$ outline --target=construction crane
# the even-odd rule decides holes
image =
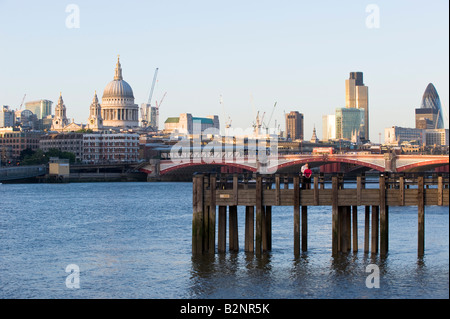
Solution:
[[[156,81],[159,68],[156,68],[153,79],[151,90],[149,95],[148,104],[151,105],[151,101],[153,94],[154,89]]]
[[[266,134],[269,134],[269,127],[273,114],[277,104],[277,102],[275,102],[275,103],[270,116],[268,120],[267,125],[265,123],[264,126],[266,130]]]
[[[222,111],[224,118],[226,117],[224,104],[223,101],[223,97],[224,96],[220,95],[219,103],[220,103],[222,107]],[[231,127],[232,121],[231,117],[229,115],[227,120],[225,120],[225,128],[228,129]],[[227,135],[227,131],[226,130],[225,135]]]
[[[26,94],[24,94],[23,98],[19,107],[19,109],[20,111],[22,107],[26,96]]]
[[[159,105],[157,101],[155,101],[156,111],[156,120],[155,118],[156,126],[156,130],[158,130],[159,126],[159,109],[167,93],[168,92],[165,92],[159,103]]]
[[[147,105],[145,105],[145,109],[141,111],[142,112],[143,111],[144,115],[142,116],[142,120],[144,127],[146,127],[150,121],[150,117],[149,119],[150,114],[151,102],[153,94],[159,68],[156,68],[155,71],[151,88]]]
[[[260,118],[259,114],[260,112],[258,110],[256,117],[256,122],[253,122],[254,133],[257,137],[260,133],[260,129],[262,125],[265,114],[265,111],[263,114],[261,118]]]

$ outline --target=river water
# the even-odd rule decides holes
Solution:
[[[293,252],[293,207],[273,207],[272,251],[259,257],[244,253],[244,207],[238,207],[240,252],[193,258],[191,253],[192,183],[73,183],[69,184],[0,184],[0,299],[82,298],[221,299],[326,299],[449,298],[449,220],[448,207],[426,207],[425,228],[425,254],[421,259],[417,255],[417,207],[391,207],[389,211],[389,252],[386,258],[363,253],[364,209],[359,208],[359,251],[332,258],[331,253],[331,209],[327,207],[309,207],[308,212],[308,251],[295,259]],[[380,272],[371,271],[374,264]]]

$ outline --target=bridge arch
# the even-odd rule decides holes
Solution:
[[[321,166],[326,164],[335,163],[345,163],[357,165],[367,167],[379,171],[383,171],[385,170],[384,166],[377,165],[373,163],[367,162],[360,159],[356,159],[335,157],[311,157],[307,158],[304,158],[296,160],[288,161],[277,165],[268,169],[272,172],[282,172],[292,167],[304,165],[306,163],[310,164],[310,166],[314,167]]]
[[[215,168],[226,167],[238,168],[253,172],[255,172],[258,170],[256,168],[248,165],[229,162],[231,163],[210,163],[201,161],[203,162],[189,162],[183,163],[165,168],[161,168],[160,175],[164,175],[172,173],[176,173],[186,171],[190,171],[201,170],[203,167],[203,170],[210,170]]]
[[[449,165],[449,158],[445,158],[447,159],[439,159],[427,161],[425,161],[409,164],[399,167],[397,167],[397,172],[415,172],[424,171],[428,170],[447,165]]]

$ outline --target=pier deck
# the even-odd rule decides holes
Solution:
[[[332,253],[345,252],[358,250],[357,231],[357,206],[364,206],[365,216],[364,251],[369,253],[369,242],[371,252],[385,255],[388,251],[389,223],[388,218],[390,206],[415,206],[418,212],[418,255],[424,255],[424,231],[425,207],[430,205],[449,206],[449,173],[427,174],[422,173],[408,174],[383,173],[377,178],[369,178],[365,175],[357,176],[356,180],[345,180],[343,175],[336,174],[330,175],[318,174],[312,177],[310,185],[306,185],[300,176],[291,174],[258,175],[232,174],[198,174],[193,176],[193,214],[192,249],[193,253],[216,253],[216,211],[218,206],[217,249],[219,253],[226,251],[227,206],[228,207],[229,251],[239,251],[238,243],[237,206],[245,206],[245,251],[259,253],[271,250],[271,237],[272,206],[292,206],[294,234],[293,245],[295,255],[307,250],[307,212],[309,206],[330,206],[330,216],[332,223]]]

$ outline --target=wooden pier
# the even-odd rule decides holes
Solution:
[[[378,180],[371,179],[378,187],[366,187],[369,183],[369,178],[364,175],[356,176],[356,189],[354,179],[348,181],[340,174],[325,175],[321,174],[313,176],[309,185],[303,182],[301,176],[289,174],[261,175],[231,174],[196,174],[193,178],[193,201],[192,250],[193,254],[205,253],[226,252],[227,216],[228,211],[228,243],[229,251],[239,251],[237,206],[245,206],[245,251],[259,254],[271,250],[272,238],[272,206],[293,206],[293,227],[294,231],[293,246],[294,255],[299,255],[301,251],[307,251],[308,241],[308,206],[329,206],[332,225],[332,255],[342,252],[358,251],[357,208],[363,206],[365,211],[364,232],[364,253],[387,255],[389,243],[389,206],[415,206],[418,213],[418,256],[423,255],[425,247],[425,207],[430,205],[449,206],[449,173],[429,174],[416,173],[408,174],[380,173]],[[216,247],[216,223],[218,226]],[[346,188],[350,183],[354,188]]]

